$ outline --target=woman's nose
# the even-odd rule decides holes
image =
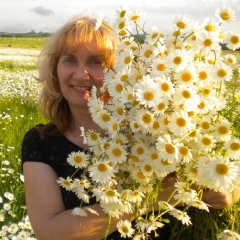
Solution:
[[[73,74],[73,78],[77,80],[85,81],[89,80],[89,76],[88,69],[85,65],[81,64],[79,64],[75,69]]]

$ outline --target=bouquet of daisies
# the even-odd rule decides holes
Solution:
[[[163,226],[162,217],[167,212],[185,224],[190,226],[191,220],[187,213],[187,209],[191,206],[208,211],[208,205],[201,200],[202,191],[206,188],[216,191],[233,191],[235,186],[239,186],[240,164],[240,140],[234,136],[233,123],[223,116],[222,111],[226,106],[228,96],[226,85],[231,80],[236,69],[236,56],[229,54],[223,56],[221,46],[225,45],[232,50],[240,48],[240,31],[224,31],[222,26],[235,20],[235,13],[232,9],[224,7],[216,11],[217,20],[208,18],[199,23],[195,23],[184,16],[175,16],[171,32],[163,33],[156,25],[147,33],[139,23],[143,15],[142,11],[130,11],[125,8],[119,8],[112,27],[119,36],[119,45],[116,53],[117,57],[117,62],[114,68],[110,70],[106,68],[104,84],[102,94],[108,93],[108,101],[102,101],[96,88],[92,89],[88,105],[93,119],[101,128],[101,132],[90,131],[86,132],[82,129],[82,134],[89,148],[89,154],[85,152],[74,152],[69,155],[68,162],[77,168],[84,168],[84,173],[80,179],[69,178],[64,180],[83,202],[89,203],[89,191],[95,197],[109,218],[114,217],[119,218],[122,214],[134,212],[136,225],[132,226],[131,221],[119,221],[117,225],[119,231],[123,237],[131,237],[135,239],[142,239],[151,231]],[[174,173],[176,177],[175,191],[168,201],[157,201],[157,195],[162,189],[162,181]],[[149,211],[149,206],[155,203],[160,207],[157,214],[146,215],[145,220],[141,216]],[[93,209],[80,207],[74,209],[74,214],[86,216],[88,211],[95,213]],[[177,208],[180,203],[185,205],[184,211]],[[175,204],[169,204],[173,197]],[[193,184],[199,188],[190,188]],[[63,181],[59,182],[64,187]]]

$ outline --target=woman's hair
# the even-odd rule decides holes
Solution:
[[[39,98],[39,107],[40,111],[47,120],[49,120],[49,124],[39,130],[42,136],[47,134],[54,135],[64,132],[68,127],[71,121],[71,115],[68,103],[62,95],[57,74],[57,66],[59,59],[63,53],[69,50],[72,51],[76,51],[81,45],[89,45],[93,39],[96,39],[97,48],[100,50],[103,62],[109,68],[113,66],[115,62],[115,52],[118,39],[117,36],[111,28],[104,22],[97,28],[97,19],[81,16],[73,19],[68,22],[54,34],[49,39],[39,56],[39,81],[42,82],[43,86],[41,94]]]

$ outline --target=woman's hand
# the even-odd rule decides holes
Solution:
[[[203,195],[202,200],[211,207],[215,209],[220,209],[231,206],[233,204],[239,200],[240,198],[240,188],[235,188],[234,192],[216,192],[212,190],[205,190],[203,193]]]

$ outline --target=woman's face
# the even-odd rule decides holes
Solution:
[[[75,108],[87,108],[87,102],[91,92],[91,87],[96,86],[98,90],[103,84],[103,67],[101,55],[101,51],[97,50],[95,39],[87,46],[81,46],[76,52],[67,51],[63,53],[59,60],[57,67],[57,72],[60,86],[62,93],[64,97],[69,103],[70,109]]]

